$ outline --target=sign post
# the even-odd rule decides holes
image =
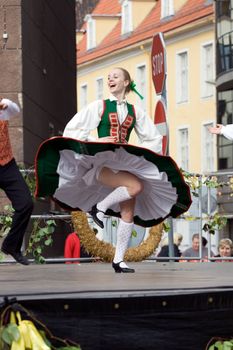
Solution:
[[[152,74],[152,78],[156,94],[160,96],[160,98],[157,103],[155,110],[154,119],[154,123],[158,128],[159,131],[163,137],[163,141],[162,154],[167,156],[168,150],[168,129],[166,119],[166,108],[167,104],[166,97],[166,75],[167,71],[166,66],[166,54],[165,45],[162,33],[158,33],[153,36],[151,55]]]
[[[160,96],[160,99],[158,99],[155,109],[154,119],[154,123],[157,127],[160,133],[163,137],[162,142],[162,154],[167,156],[168,152],[168,128],[166,118],[166,108],[167,104],[166,95],[166,76],[167,72],[166,61],[166,52],[165,45],[162,33],[160,32],[153,36],[153,40],[151,54],[152,74],[152,78],[156,94]],[[169,257],[173,257],[174,255],[173,225],[172,217],[169,218],[170,229],[168,233],[169,253]]]
[[[152,71],[152,77],[155,89],[157,95],[161,95],[163,92],[165,86],[166,72],[166,65],[165,48],[165,44],[163,38],[162,33],[157,33],[159,34],[154,35],[153,39],[151,55]]]

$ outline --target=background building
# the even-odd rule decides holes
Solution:
[[[229,124],[233,124],[233,0],[216,0],[215,4],[216,22],[216,59],[217,57],[216,74],[217,100],[217,122],[224,125]],[[222,172],[226,172],[230,173],[233,172],[233,142],[228,140],[222,136],[217,137],[218,153],[218,169]],[[231,238],[233,238],[233,222],[232,218],[233,214],[233,205],[232,200],[231,191],[228,186],[221,191],[221,196],[219,196],[220,211],[228,213],[229,220],[228,221],[228,226],[225,231],[226,235],[232,232]],[[224,176],[222,180],[229,181],[228,176]]]
[[[17,162],[29,167],[34,165],[34,160],[39,144],[51,136],[61,134],[66,123],[76,111],[76,62],[75,31],[76,27],[75,12],[75,0],[38,0],[34,1],[26,0],[0,0],[0,23],[1,27],[0,50],[0,74],[1,78],[0,97],[7,97],[18,103],[21,107],[20,117],[13,119],[10,123],[10,136],[14,154]],[[62,226],[57,228],[56,239],[54,240],[53,253],[57,251],[63,252],[64,230]],[[34,214],[47,213],[50,208],[50,203],[43,201],[36,201]],[[2,192],[2,203],[6,203],[5,197]]]

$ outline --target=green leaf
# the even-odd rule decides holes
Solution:
[[[20,337],[20,333],[16,324],[8,324],[3,330],[1,335],[4,342],[8,344],[9,345],[11,345],[13,341],[18,341],[18,340]]]
[[[37,247],[35,251],[39,254],[41,254],[42,251],[41,247]]]
[[[45,242],[44,242],[46,246],[47,246],[51,245],[53,241],[52,238],[47,238],[49,239],[45,240]]]
[[[232,342],[228,341],[224,341],[223,346],[223,350],[232,350],[233,349],[233,345]]]
[[[55,220],[47,220],[46,223],[48,225],[52,225],[56,226],[56,224]]]
[[[192,192],[193,196],[195,197],[199,197],[199,194],[195,192]]]
[[[116,220],[112,220],[111,224],[112,224],[113,227],[117,227],[117,221]]]
[[[137,233],[136,230],[133,230],[131,236],[133,237],[137,237]]]
[[[215,349],[216,348],[219,350],[223,350],[223,345],[222,341],[218,341],[213,345],[215,345]]]

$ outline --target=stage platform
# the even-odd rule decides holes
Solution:
[[[0,304],[4,305],[4,298],[16,298],[18,302],[31,311],[39,319],[56,335],[72,339],[80,343],[82,350],[109,350],[113,349],[126,350],[133,349],[142,350],[147,349],[170,350],[204,350],[209,340],[214,336],[227,337],[233,334],[233,263],[166,263],[150,261],[138,263],[128,263],[137,271],[133,274],[116,274],[110,264],[99,262],[75,264],[53,264],[24,266],[16,264],[0,264]]]

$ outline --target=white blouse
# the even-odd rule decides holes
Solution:
[[[224,136],[228,139],[231,140],[233,140],[233,124],[229,124],[225,126],[222,126],[221,133]]]
[[[96,129],[101,121],[101,117],[103,112],[104,105],[103,100],[96,100],[80,111],[69,121],[65,128],[63,135],[65,137],[69,137],[77,139],[82,140],[101,142],[101,137],[97,140],[92,136],[90,135],[90,131]],[[147,148],[157,153],[162,153],[162,137],[150,118],[146,114],[140,107],[134,105],[136,117],[136,122],[134,128],[137,135],[139,139],[140,146]],[[117,103],[117,111],[119,123],[122,124],[126,117],[128,113],[127,105],[125,99],[121,103]],[[110,100],[118,100],[112,95],[110,95]]]
[[[20,111],[20,110],[17,104],[8,99],[5,99],[5,98],[1,100],[2,103],[7,104],[8,107],[4,110],[0,110],[0,120],[9,120],[11,118],[16,116]]]

